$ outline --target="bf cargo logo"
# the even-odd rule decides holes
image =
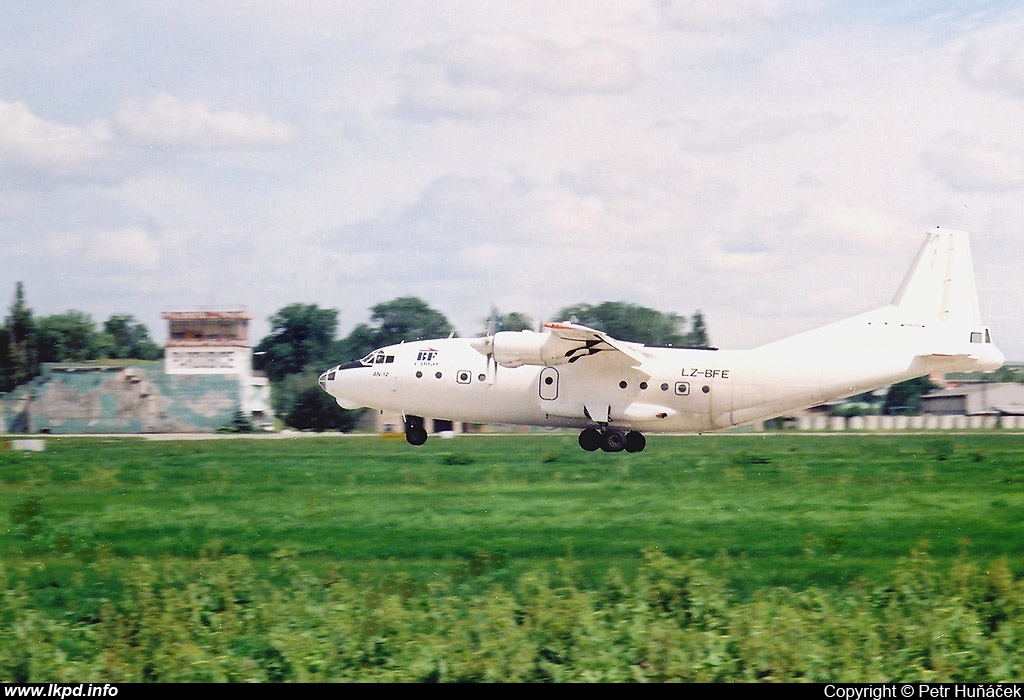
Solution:
[[[435,349],[428,348],[418,351],[416,359],[416,363],[433,363],[438,353]]]

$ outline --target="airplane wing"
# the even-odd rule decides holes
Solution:
[[[571,346],[565,352],[565,357],[569,363],[573,363],[582,358],[591,356],[601,352],[611,352],[620,353],[624,359],[629,359],[631,365],[636,366],[641,364],[647,359],[641,344],[624,342],[615,339],[602,332],[588,327],[568,322],[544,323],[544,328],[563,341],[567,341]]]

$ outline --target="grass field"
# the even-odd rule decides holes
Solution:
[[[1016,574],[1024,571],[1024,436],[976,433],[951,435],[758,435],[654,437],[644,454],[584,454],[571,435],[458,437],[414,449],[399,440],[359,437],[151,442],[135,438],[49,439],[45,453],[0,452],[0,514],[9,515],[8,527],[0,531],[2,557],[92,556],[101,552],[117,557],[198,557],[202,551],[264,558],[285,552],[317,566],[328,561],[358,572],[375,567],[404,570],[421,579],[482,556],[512,572],[566,558],[596,576],[612,565],[630,572],[647,548],[731,564],[725,575],[740,591],[767,585],[829,585],[885,575],[897,558],[924,544],[934,557],[949,559],[964,551],[977,558],[1007,557]]]
[[[132,438],[49,438],[44,453],[0,451],[0,571],[26,608],[65,610],[68,596],[93,597],[97,609],[117,597],[122,582],[110,582],[109,572],[138,568],[141,562],[188,571],[192,561],[243,561],[258,575],[276,576],[280,562],[309,575],[377,585],[396,576],[418,590],[433,584],[515,587],[535,571],[554,576],[570,570],[576,586],[601,588],[612,572],[629,582],[649,565],[653,553],[697,564],[737,601],[759,600],[767,590],[844,590],[889,582],[899,561],[924,550],[941,570],[967,562],[984,573],[997,560],[1019,582],[1024,566],[1024,435],[990,433],[879,435],[754,434],[686,437],[654,436],[641,454],[584,453],[573,435],[462,436],[413,448],[401,441],[368,436],[161,441]]]

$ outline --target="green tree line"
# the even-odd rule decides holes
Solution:
[[[38,375],[41,363],[62,362],[79,362],[100,359],[131,359],[154,360],[163,356],[162,348],[151,340],[148,329],[131,315],[123,314],[113,315],[99,327],[88,314],[75,310],[37,318],[27,304],[23,284],[17,282],[15,296],[0,331],[0,392],[8,391]]]

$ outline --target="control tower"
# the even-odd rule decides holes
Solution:
[[[175,311],[161,313],[162,318],[169,322],[169,331],[165,351],[165,373],[169,375],[235,375],[240,383],[240,403],[243,410],[252,416],[254,422],[261,424],[268,421],[271,414],[269,384],[265,377],[255,375],[252,368],[252,344],[249,338],[248,323],[254,317],[246,311]]]

